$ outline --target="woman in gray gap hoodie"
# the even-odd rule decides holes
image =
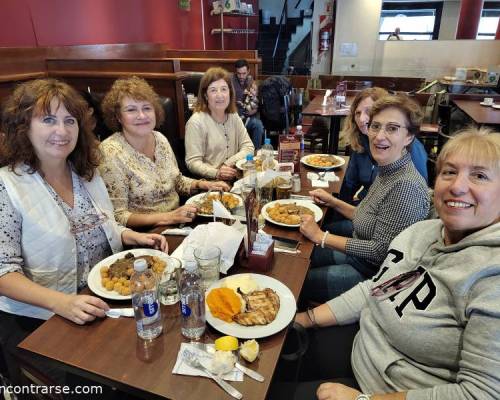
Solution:
[[[424,400],[499,399],[500,392],[500,134],[470,128],[451,139],[444,147],[438,159],[434,201],[440,219],[418,222],[401,233],[391,243],[387,257],[375,277],[359,284],[344,294],[297,316],[296,321],[307,328],[315,326],[329,327],[330,333],[311,330],[313,336],[311,353],[324,378],[338,361],[339,353],[345,351],[335,337],[344,327],[332,326],[359,323],[359,329],[352,344],[350,362],[352,376],[328,376],[331,382],[303,383],[297,388],[296,397],[337,400],[400,400]],[[318,354],[331,352],[336,357],[322,364]],[[333,382],[352,377],[355,388]],[[304,392],[305,387],[312,389],[307,397]],[[328,341],[315,340],[320,336]]]

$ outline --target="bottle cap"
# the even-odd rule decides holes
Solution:
[[[248,161],[253,161],[253,155],[251,154],[247,154],[246,159]]]
[[[271,144],[271,139],[269,138],[265,138],[264,143],[265,145],[270,144]]]
[[[302,125],[297,125],[296,128],[296,130],[302,130]]]
[[[134,261],[134,270],[138,272],[142,272],[146,270],[148,266],[146,260],[144,259],[138,259]]]

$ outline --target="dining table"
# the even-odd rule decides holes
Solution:
[[[472,119],[476,124],[481,125],[500,125],[500,109],[493,108],[492,106],[487,106],[481,105],[479,100],[457,99],[453,99],[453,103],[462,111]]]
[[[199,399],[232,398],[208,378],[173,374],[172,372],[182,343],[187,341],[181,334],[180,304],[161,306],[163,321],[163,333],[154,340],[142,340],[137,336],[134,318],[101,318],[85,325],[77,325],[57,315],[50,318],[18,345],[25,352],[38,354],[54,361],[67,372],[145,399]],[[265,231],[284,237],[294,238],[300,242],[301,255],[281,253],[274,253],[270,270],[260,273],[276,279],[288,287],[297,302],[309,267],[309,258],[315,246],[296,229],[267,225]],[[243,399],[265,399],[289,329],[286,328],[259,339],[260,351],[257,361],[245,364],[264,376],[264,382],[258,382],[246,376],[242,382],[229,382],[243,394]],[[300,173],[302,186],[301,194],[307,195],[312,186],[306,175],[315,169],[303,166]],[[328,190],[338,193],[347,163],[334,171],[341,181],[330,182]],[[201,342],[211,343],[222,334],[207,324],[207,328]],[[243,267],[237,258],[227,274],[256,272]],[[185,239],[180,236],[168,236],[169,251],[173,251]],[[105,300],[112,307],[131,307],[130,301]],[[87,287],[83,293],[92,294]]]
[[[341,127],[341,119],[350,114],[350,106],[349,106],[353,99],[352,97],[347,97],[347,103],[339,108],[331,95],[326,105],[323,105],[323,97],[319,96],[315,96],[303,110],[301,114],[305,115],[325,117],[330,119],[329,135],[328,140],[328,153],[333,154],[338,154],[339,138]]]

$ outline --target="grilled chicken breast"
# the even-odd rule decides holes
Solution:
[[[271,289],[267,288],[263,290],[251,292],[243,296],[246,302],[246,311],[233,316],[233,320],[238,323],[246,326],[261,325],[265,325],[271,322],[275,319],[280,307],[280,303],[279,296]]]

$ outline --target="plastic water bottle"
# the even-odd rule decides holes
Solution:
[[[135,317],[138,336],[143,339],[153,339],[160,335],[162,331],[162,321],[157,292],[157,282],[153,272],[149,269],[145,259],[138,259],[134,261],[134,272],[131,278],[132,303]]]
[[[205,330],[205,314],[204,293],[201,287],[201,278],[197,271],[196,261],[187,261],[181,278],[180,293],[180,300],[182,320],[181,323],[181,331],[182,335],[189,339],[199,339],[203,334]]]
[[[305,145],[304,142],[304,133],[301,125],[297,125],[296,128],[296,132],[295,134],[297,138],[300,142],[300,151],[303,152],[304,150]]]
[[[274,160],[274,149],[271,143],[271,139],[270,138],[266,138],[264,142],[264,144],[261,149],[262,167],[262,171],[265,171],[270,169],[273,170],[275,165]]]
[[[243,174],[244,178],[245,176],[255,174],[257,171],[255,166],[255,162],[253,158],[253,154],[247,154],[247,158],[244,164],[243,165]]]

